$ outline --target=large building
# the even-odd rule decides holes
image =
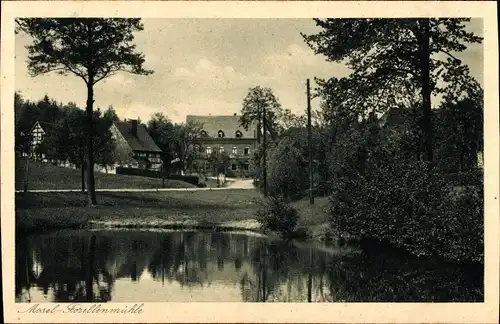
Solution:
[[[203,116],[188,115],[185,122],[194,122],[202,124],[203,126],[200,136],[203,149],[199,159],[196,160],[191,171],[212,174],[212,169],[208,161],[209,156],[214,152],[220,153],[225,152],[230,158],[230,162],[227,175],[233,177],[251,177],[250,160],[254,150],[256,149],[256,131],[255,127],[250,127],[246,131],[240,124],[240,116],[235,114],[228,116],[213,115]]]
[[[115,154],[116,166],[134,168],[156,170],[160,169],[162,164],[161,157],[161,150],[149,135],[144,125],[138,123],[137,119],[124,122],[114,122],[110,130],[116,142]]]

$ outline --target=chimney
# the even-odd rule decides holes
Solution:
[[[132,124],[131,131],[132,135],[136,137],[137,137],[137,132],[138,122],[135,118],[134,120],[131,120],[131,126]]]

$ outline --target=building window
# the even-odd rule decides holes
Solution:
[[[219,153],[223,153],[224,151],[224,147],[222,146],[220,147],[219,148]]]
[[[225,137],[225,135],[223,131],[221,130],[219,130],[218,133],[218,137],[221,138]]]
[[[203,129],[200,133],[202,137],[207,137],[207,132],[204,130]]]
[[[237,165],[236,164],[232,164],[231,167],[231,168],[233,171],[237,170]]]
[[[246,162],[243,167],[245,171],[248,171],[249,169],[249,164],[250,163]]]
[[[206,149],[206,153],[209,154],[213,153],[212,152],[212,148],[211,147],[207,147]]]
[[[249,155],[250,151],[250,148],[249,147],[245,147],[244,150],[244,155]]]
[[[238,151],[237,147],[232,147],[232,154],[236,155],[238,152]]]
[[[242,136],[241,130],[240,132],[238,129],[238,132],[237,130],[235,134],[237,138],[241,138]]]

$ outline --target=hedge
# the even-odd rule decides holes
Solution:
[[[144,169],[134,168],[130,168],[116,167],[116,174],[120,174],[127,175],[147,177],[154,178],[162,178],[162,174],[160,171]],[[183,181],[200,187],[201,185],[198,176],[190,176],[174,174],[170,174],[165,177],[166,179]]]

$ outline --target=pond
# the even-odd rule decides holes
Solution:
[[[16,302],[209,302],[322,302],[405,301],[409,302],[452,301],[483,301],[483,273],[465,270],[453,264],[439,264],[430,260],[416,259],[402,253],[368,253],[349,246],[339,247],[286,242],[246,233],[170,231],[108,230],[68,230],[16,238]]]

